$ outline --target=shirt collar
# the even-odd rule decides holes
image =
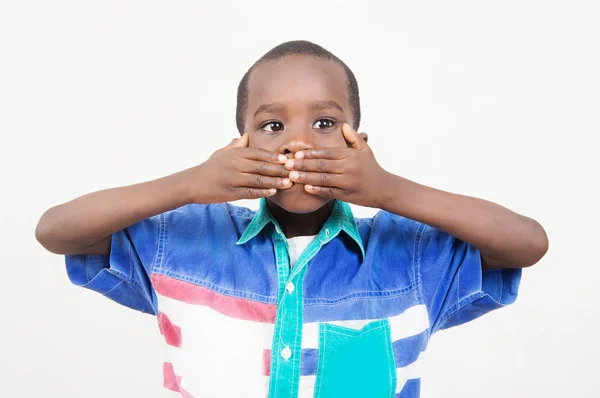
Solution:
[[[318,234],[316,238],[320,240],[323,244],[327,243],[336,237],[343,230],[358,246],[364,259],[365,252],[352,211],[348,204],[336,199],[331,213]],[[238,240],[237,245],[241,245],[246,243],[257,235],[269,224],[273,224],[276,233],[285,239],[280,226],[269,210],[265,198],[261,198],[259,208],[248,226]]]

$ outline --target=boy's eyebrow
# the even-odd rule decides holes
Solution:
[[[264,104],[259,106],[254,115],[255,116],[262,112],[275,112],[281,110],[285,108],[285,105],[281,103],[272,103],[270,104]]]
[[[337,102],[333,101],[312,101],[310,104],[310,108],[315,109],[329,109],[333,108],[343,112],[342,108]],[[264,104],[259,106],[254,115],[255,116],[262,112],[274,112],[283,110],[285,107],[285,105],[281,103],[271,103],[269,104]]]
[[[344,112],[342,108],[337,102],[333,101],[315,101],[311,102],[311,108],[316,109],[329,109],[333,108],[337,109],[342,112]]]

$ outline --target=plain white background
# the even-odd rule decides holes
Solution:
[[[600,9],[596,1],[512,1],[360,2],[338,1],[256,2],[150,1],[39,1],[2,2],[0,8],[0,113],[2,189],[0,242],[2,253],[0,353],[1,397],[159,397],[162,389],[162,340],[154,318],[122,307],[97,294],[69,285],[62,257],[47,253],[34,239],[34,227],[45,209],[88,192],[157,178],[200,163],[237,135],[234,118],[236,86],[246,69],[269,48],[291,39],[310,39],[337,54],[353,69],[359,81],[364,116],[361,131],[366,131],[379,162],[390,171],[433,187],[489,199],[538,220],[547,229],[551,246],[545,258],[535,267],[525,270],[517,303],[464,326],[435,335],[428,350],[428,365],[423,376],[423,397],[595,397],[599,393],[600,262],[598,258],[600,111]],[[359,216],[374,214],[372,209],[355,208]]]

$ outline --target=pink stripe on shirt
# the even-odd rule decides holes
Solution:
[[[276,305],[263,303],[256,301],[221,294],[207,288],[177,279],[159,274],[152,274],[152,282],[157,293],[175,300],[181,301],[186,303],[206,306],[224,315],[235,318],[256,322],[269,323],[273,324],[275,320],[276,310]]]

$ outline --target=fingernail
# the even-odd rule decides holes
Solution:
[[[294,161],[292,159],[288,159],[285,163],[285,167],[288,168],[293,168],[294,166]]]
[[[287,156],[283,155],[284,154],[279,154],[278,156],[278,160],[284,162],[288,159]]]
[[[311,190],[313,190],[313,186],[311,185],[305,185],[305,188],[310,191]]]
[[[299,178],[299,173],[296,171],[291,171],[289,175],[290,179],[294,179],[294,180]]]
[[[286,178],[287,179],[283,179],[282,182],[283,185],[288,185],[292,182],[290,180]]]
[[[304,158],[304,153],[300,151],[301,152],[296,152],[295,154],[295,158],[300,159]]]

